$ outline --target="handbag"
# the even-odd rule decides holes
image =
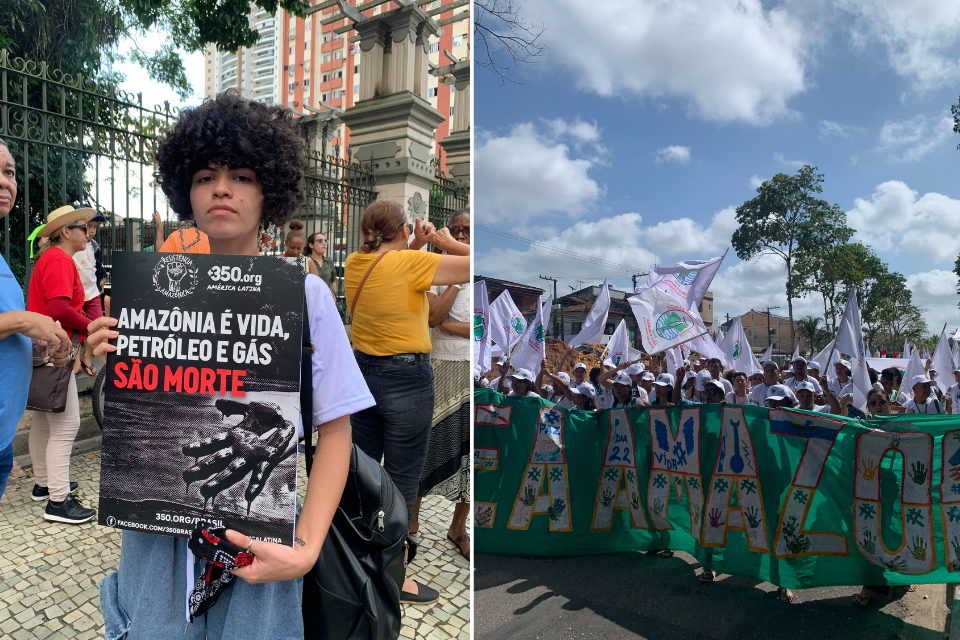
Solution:
[[[48,361],[46,354],[46,347],[37,340],[32,340],[33,356],[33,368],[29,388],[26,408],[30,410],[54,413],[64,413],[67,400],[67,393],[70,381],[73,375],[73,365],[76,355],[75,351],[77,344],[78,332],[74,332],[71,350],[71,358],[66,365],[59,367]]]
[[[353,444],[346,484],[315,566],[303,577],[302,612],[305,640],[397,640],[401,627],[400,591],[405,577],[405,566],[416,554],[416,545],[408,536],[408,514],[403,496],[380,464]],[[312,346],[309,341],[309,322],[304,304],[303,355],[301,362],[301,416],[312,417]],[[305,459],[308,478],[313,464],[312,426],[305,429]]]

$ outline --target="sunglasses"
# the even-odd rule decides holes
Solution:
[[[85,231],[87,230],[87,226],[86,223],[81,224],[69,225],[64,228],[68,229],[82,229]]]
[[[456,236],[462,233],[466,236],[470,236],[471,231],[469,226],[459,227],[453,226],[449,226],[448,229],[452,236]]]
[[[869,401],[869,406],[884,406],[888,404],[886,401],[880,400],[879,401],[875,400],[873,401]]]

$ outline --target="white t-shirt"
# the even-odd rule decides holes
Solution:
[[[567,398],[563,393],[549,393],[547,397],[548,401],[552,402],[559,407],[565,409],[572,409],[574,406],[573,402]]]
[[[499,376],[490,381],[489,388],[497,391],[499,386],[500,376]],[[512,389],[512,384],[509,377],[505,380],[504,385],[505,389]]]
[[[649,397],[645,389],[638,386],[636,389],[636,399],[641,401],[645,404],[648,404],[650,402]]]
[[[828,390],[838,398],[840,398],[849,393],[853,394],[853,385],[852,380],[848,380],[848,382],[841,384],[838,378],[834,378],[832,379],[828,379]]]
[[[625,404],[619,405],[614,401],[609,408],[613,409],[620,408],[629,408],[642,405],[637,397],[631,397]]]
[[[597,393],[597,396],[595,400],[595,406],[599,409],[607,409],[611,407],[613,402],[613,394],[612,389],[605,388],[601,385],[594,385]]]
[[[353,414],[375,405],[375,401],[369,390],[355,359],[333,297],[327,285],[317,276],[308,273],[305,284],[305,291],[309,316],[310,336],[314,346],[312,357],[313,377],[313,424],[317,426],[341,417]]]
[[[946,396],[951,400],[951,414],[960,414],[960,384],[954,384],[948,388]]]
[[[727,403],[736,404],[747,405],[752,404],[750,400],[750,392],[751,391],[747,390],[746,395],[743,399],[738,400],[737,396],[735,391],[731,392],[725,394],[725,400]]]
[[[941,402],[935,398],[932,392],[924,405],[918,405],[914,396],[908,402],[904,404],[905,413],[932,414],[946,414],[945,408]]]
[[[432,345],[431,360],[460,361],[470,361],[470,339],[457,336],[447,333],[438,326],[431,330],[431,341]],[[448,315],[449,319],[462,322],[472,322],[472,311],[470,307],[470,292],[462,290],[457,293],[455,301]],[[433,294],[439,296],[450,287],[444,286],[433,286],[430,290]]]
[[[531,397],[540,398],[541,396],[537,393],[531,390],[523,397]],[[507,395],[511,397],[516,397],[516,394],[512,389]]]
[[[815,389],[815,395],[823,395],[821,387],[818,380],[809,375],[807,375],[803,381],[808,381],[814,385]],[[796,388],[802,381],[798,381],[794,376],[785,381],[783,384],[796,393]]]
[[[73,254],[73,259],[76,265],[84,291],[86,302],[100,295],[96,280],[96,263],[94,246],[92,242],[87,242],[84,250]]]
[[[764,383],[760,383],[751,388],[748,397],[750,404],[758,406],[766,406],[766,397],[769,386]]]

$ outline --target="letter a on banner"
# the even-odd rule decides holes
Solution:
[[[610,425],[591,530],[596,531],[611,530],[614,512],[621,509],[629,511],[633,528],[647,529],[648,525],[642,510],[639,492],[635,447],[629,421],[625,410],[620,409],[607,412]],[[620,488],[625,481],[626,489]]]
[[[953,572],[960,571],[960,483],[949,478],[949,468],[960,463],[960,429],[945,432],[942,441],[942,460],[940,484],[941,500],[941,515],[946,551],[946,564],[949,571]]]
[[[507,529],[527,530],[534,515],[548,515],[550,531],[572,531],[570,515],[569,491],[563,441],[563,430],[564,412],[553,407],[544,407],[539,414],[536,440],[524,473],[522,484],[511,514]],[[541,495],[542,487],[547,483],[547,493]]]
[[[807,531],[804,526],[821,478],[826,459],[840,431],[845,424],[843,420],[812,416],[808,413],[782,409],[770,411],[770,432],[777,435],[802,437],[808,441],[781,510],[774,544],[776,557],[781,559],[795,557],[820,555],[848,556],[849,549],[846,537],[836,533]]]
[[[742,407],[724,407],[722,412],[721,429],[721,438],[703,524],[702,545],[706,547],[726,547],[728,530],[744,530],[748,548],[754,552],[769,553],[769,547],[753,444]],[[735,491],[738,497],[738,504],[735,508],[730,504]]]
[[[930,434],[915,432],[895,432],[872,430],[857,437],[854,509],[854,536],[860,551],[869,561],[890,571],[906,574],[921,574],[933,571],[936,566],[932,516],[931,476],[934,438]],[[902,510],[903,533],[900,548],[891,550],[885,546],[880,529],[881,515],[881,462],[889,451],[899,451],[903,457]]]
[[[680,414],[679,426],[675,436],[667,410],[651,408],[649,412],[649,427],[652,445],[651,471],[648,492],[648,504],[654,528],[658,530],[670,530],[674,528],[669,521],[668,507],[671,483],[680,501],[686,488],[688,494],[688,508],[691,520],[691,535],[700,540],[700,523],[703,516],[703,493],[701,484],[700,453],[700,408],[685,408]]]

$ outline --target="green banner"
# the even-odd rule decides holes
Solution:
[[[838,585],[898,585],[960,581],[960,484],[949,479],[948,467],[960,463],[960,420],[951,416],[903,415],[863,421],[826,414],[738,405],[704,405],[591,412],[563,410],[542,399],[507,397],[485,389],[475,391],[474,522],[478,552],[551,557],[663,549],[687,551],[708,568],[792,588]]]

